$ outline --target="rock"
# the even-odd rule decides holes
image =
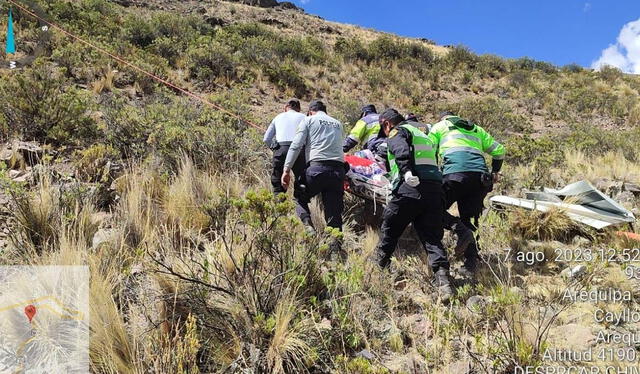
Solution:
[[[34,176],[32,172],[27,172],[15,178],[13,178],[13,181],[17,183],[30,183],[34,182]]]
[[[491,298],[478,295],[474,295],[469,298],[466,303],[466,307],[470,310],[475,313],[479,313],[483,311],[487,305],[488,304],[492,301]]]
[[[32,166],[40,162],[45,153],[44,149],[41,146],[34,142],[17,142],[13,144],[12,148],[23,157],[27,165]]]
[[[374,359],[374,355],[368,350],[367,349],[363,349],[363,350],[357,353],[356,356],[356,357],[363,358],[369,361],[371,361]]]
[[[515,287],[511,287],[510,290],[511,293],[520,297],[524,297],[524,293],[525,294],[523,289],[519,287],[513,286]]]
[[[447,366],[445,371],[443,372],[449,373],[464,374],[468,374],[475,373],[475,372],[472,365],[470,361],[466,360],[459,360],[457,361],[452,363],[448,365]]]
[[[632,192],[628,191],[623,191],[614,196],[614,200],[624,205],[633,205],[635,202],[635,196]]]
[[[573,245],[579,248],[586,248],[592,245],[592,241],[584,237],[580,236],[576,236],[572,241],[572,245]]]
[[[108,242],[112,239],[114,235],[114,231],[109,229],[99,229],[94,235],[92,241],[92,248],[97,248],[104,243]]]
[[[548,342],[551,347],[557,347],[564,350],[577,351],[584,351],[589,346],[593,345],[595,338],[590,327],[572,323],[553,328],[549,331]]]
[[[640,194],[640,185],[633,183],[625,182],[623,186],[624,191],[628,191],[634,194],[635,195]]]
[[[205,22],[214,27],[219,26],[224,26],[228,24],[229,22],[221,18],[219,18],[214,16],[210,16],[205,18]]]
[[[24,171],[22,170],[10,170],[8,174],[8,176],[10,179],[14,179],[19,177],[20,176],[24,174]]]
[[[416,351],[414,350],[402,356],[397,356],[389,359],[389,360],[384,362],[384,366],[389,370],[394,373],[428,373],[428,367],[426,362],[424,358]]]
[[[406,289],[406,288],[408,284],[408,280],[406,279],[402,279],[394,283],[394,289],[398,291],[402,291],[402,290]]]
[[[274,0],[228,0],[231,2],[235,2],[253,6],[268,8],[275,7],[279,5],[278,1]]]
[[[402,318],[399,323],[399,326],[413,338],[424,339],[428,339],[432,337],[434,332],[432,322],[423,314],[413,314]]]
[[[579,278],[580,277],[585,273],[587,269],[586,265],[581,264],[576,266],[566,268],[561,272],[561,276],[570,280]]]
[[[12,159],[13,155],[13,151],[7,148],[2,148],[4,149],[0,150],[0,161],[7,163]]]
[[[330,320],[326,318],[323,318],[319,324],[316,324],[316,328],[319,330],[330,330],[332,329],[332,325]]]

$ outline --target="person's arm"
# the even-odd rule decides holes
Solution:
[[[411,135],[407,129],[399,128],[392,131],[397,131],[397,133],[393,134],[387,139],[387,145],[390,152],[395,156],[395,160],[400,170],[400,175],[404,175],[408,172],[412,172],[412,160],[411,139]]]
[[[483,129],[482,134],[482,141],[483,151],[488,154],[492,156],[492,168],[491,172],[496,175],[501,169],[506,152],[505,146],[494,140],[494,139],[490,134]]]
[[[292,168],[300,153],[305,145],[308,133],[308,123],[310,119],[306,118],[298,124],[296,134],[289,148],[285,162],[284,168],[284,172],[286,173]]]
[[[345,140],[343,146],[343,152],[347,152],[354,147],[363,140],[367,129],[366,124],[363,120],[358,120],[349,135]]]
[[[273,120],[268,127],[264,135],[263,139],[264,143],[268,146],[271,146],[273,139],[276,134],[275,123]]]

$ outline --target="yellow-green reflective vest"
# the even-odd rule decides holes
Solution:
[[[506,152],[505,147],[499,143],[485,130],[481,127],[455,116],[450,116],[432,126],[429,136],[435,140],[439,150],[439,156],[443,163],[443,175],[460,172],[489,172],[484,158],[484,154],[489,154],[494,159],[504,159]]]
[[[442,181],[442,175],[438,167],[436,152],[436,146],[431,138],[417,128],[407,123],[405,123],[398,126],[407,130],[411,133],[411,147],[413,155],[413,163],[412,171],[420,180],[431,180]],[[388,154],[388,159],[390,167],[389,177],[394,190],[398,187],[403,177],[400,174],[400,170],[397,164],[395,155],[389,149]]]
[[[380,131],[379,116],[378,114],[373,113],[367,115],[358,121],[356,123],[354,127],[351,131],[349,137],[359,143],[363,143],[364,147],[370,141],[378,137]]]

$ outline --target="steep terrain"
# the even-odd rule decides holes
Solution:
[[[431,123],[442,109],[453,110],[482,124],[507,146],[508,158],[495,194],[521,195],[522,190],[561,186],[585,178],[638,214],[640,79],[609,67],[597,72],[575,66],[558,67],[526,58],[514,60],[474,54],[464,47],[440,47],[426,39],[409,39],[321,19],[286,4],[258,0],[258,7],[236,2],[156,0],[21,1],[57,25],[140,68],[230,111],[224,112],[165,85],[50,27],[44,32],[34,18],[14,6],[19,58],[32,56],[20,69],[0,69],[0,247],[3,264],[84,264],[91,269],[91,363],[95,373],[392,373],[513,373],[515,368],[565,365],[545,354],[549,348],[627,351],[631,346],[598,337],[640,332],[640,319],[624,317],[597,322],[593,314],[637,310],[638,283],[620,261],[636,243],[617,237],[613,230],[595,231],[575,226],[561,210],[542,214],[487,211],[482,220],[481,242],[485,263],[476,283],[455,275],[459,293],[450,304],[442,304],[430,283],[424,255],[408,232],[391,271],[380,271],[371,260],[379,237],[376,229],[362,227],[362,200],[347,196],[344,258],[330,253],[328,244],[338,233],[328,231],[309,237],[292,216],[291,201],[280,202],[269,194],[269,152],[261,141],[261,130],[291,97],[326,100],[330,113],[352,126],[363,103],[414,112]],[[632,299],[614,303],[567,300],[566,293],[610,289],[628,292]],[[638,363],[617,356],[594,362],[575,362],[577,366],[625,368]],[[318,203],[313,207],[317,227],[324,228]],[[578,254],[587,251],[595,257],[557,257],[558,253]],[[608,258],[597,255],[605,247]]]

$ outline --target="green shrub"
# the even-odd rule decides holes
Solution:
[[[446,60],[450,63],[453,68],[457,67],[466,66],[472,68],[474,68],[478,60],[478,56],[473,53],[469,48],[465,46],[460,45],[454,47],[447,52]]]
[[[95,144],[83,150],[76,152],[74,164],[78,176],[80,180],[88,182],[99,182],[107,181],[109,178],[109,170],[107,166],[109,162],[116,161],[121,157],[119,152],[109,145],[103,144]]]
[[[604,65],[600,70],[598,76],[604,81],[608,83],[613,84],[623,77],[622,71],[618,68],[613,66],[608,65]]]
[[[509,69],[508,65],[504,59],[494,55],[482,55],[477,57],[477,69],[481,75],[493,78],[498,78],[508,73]]]
[[[57,145],[69,144],[76,145],[85,144],[94,140],[97,135],[97,128],[94,122],[87,114],[91,104],[87,93],[70,86],[66,80],[59,71],[47,65],[37,64],[30,69],[22,71],[9,79],[0,82],[0,96],[4,98],[0,102],[0,116],[4,117],[5,122],[11,124],[8,135],[3,133],[3,137],[17,135],[25,139],[32,139]]]
[[[296,97],[305,98],[309,93],[309,89],[303,76],[298,72],[293,64],[290,61],[282,63],[277,63],[273,65],[263,67],[263,71],[272,83],[282,89],[291,89]]]
[[[187,58],[190,78],[197,79],[202,86],[209,87],[214,82],[220,78],[230,81],[237,77],[236,67],[235,69],[236,62],[227,47],[217,42],[207,38],[208,43],[201,42],[197,47],[192,48],[187,51]]]
[[[134,45],[143,48],[149,46],[154,40],[156,36],[152,26],[149,22],[139,17],[140,16],[129,15],[124,19],[123,31],[125,39]]]
[[[353,38],[347,39],[343,37],[339,37],[334,45],[334,51],[348,60],[357,60],[366,61],[370,60],[369,52],[363,44],[359,38]]]
[[[525,117],[515,113],[508,102],[494,96],[488,96],[480,99],[468,99],[456,104],[452,105],[447,108],[440,108],[443,110],[451,110],[455,113],[480,125],[497,137],[503,137],[511,133],[531,133],[531,122]]]

